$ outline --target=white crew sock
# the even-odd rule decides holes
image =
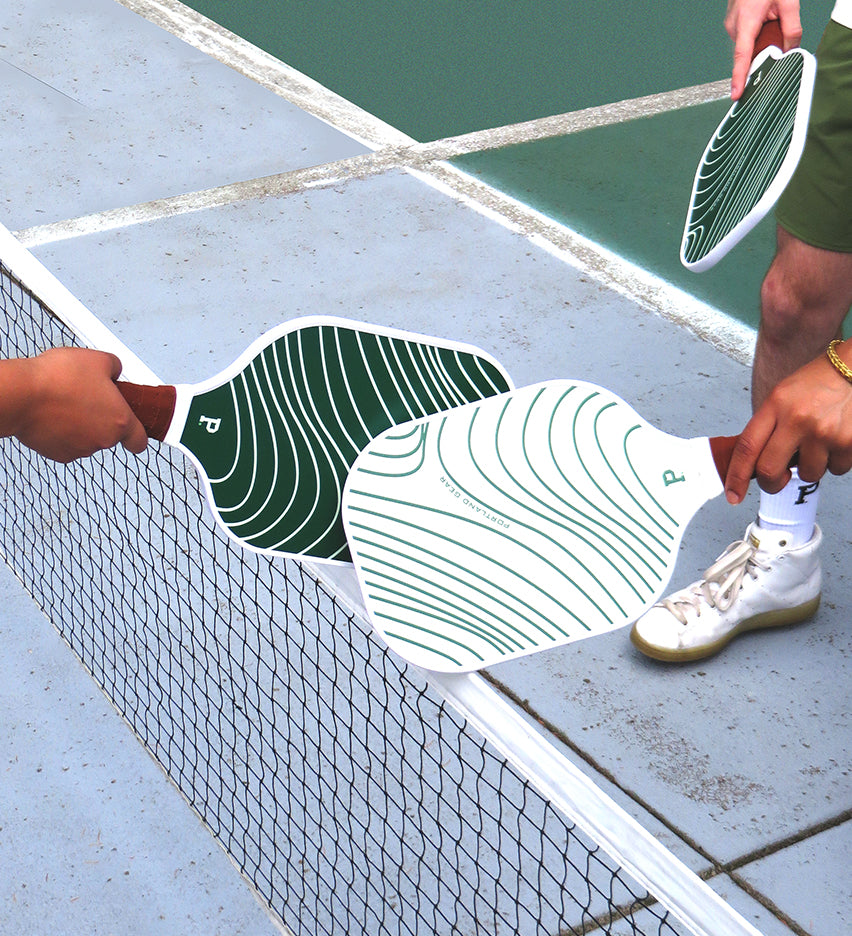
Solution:
[[[810,541],[813,535],[819,498],[818,483],[808,483],[799,479],[796,469],[792,469],[792,479],[781,491],[773,495],[761,491],[758,514],[758,526],[764,529],[783,530],[789,531],[793,547],[801,546]]]

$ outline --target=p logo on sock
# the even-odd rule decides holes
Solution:
[[[794,505],[800,505],[805,503],[808,496],[816,492],[819,487],[819,482],[813,482],[815,483],[801,484],[798,487],[798,498],[795,500]]]

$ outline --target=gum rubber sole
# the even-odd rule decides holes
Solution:
[[[741,622],[717,640],[700,646],[687,648],[680,650],[657,646],[646,641],[636,632],[635,626],[631,629],[630,638],[634,646],[646,656],[664,662],[691,662],[704,659],[718,653],[737,636],[748,631],[799,624],[811,619],[818,610],[821,596],[817,595],[814,599],[793,608],[785,608],[758,614]]]

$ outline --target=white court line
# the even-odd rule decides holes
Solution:
[[[394,170],[420,170],[427,174],[435,163],[440,163],[463,155],[561,136],[659,114],[720,99],[726,93],[727,83],[722,81],[666,93],[656,94],[511,125],[474,132],[427,143],[406,142],[386,145],[372,153],[282,173],[95,213],[33,227],[16,233],[29,247],[160,219],[262,197],[287,195],[311,188],[335,185],[351,179],[360,179]]]
[[[369,147],[375,149],[382,146],[415,143],[412,138],[331,91],[319,83],[176,0],[116,0],[122,5],[208,55],[244,75]]]
[[[524,234],[539,246],[652,311],[685,328],[737,360],[747,363],[752,359],[754,331],[731,316],[525,204],[472,177],[446,162],[460,155],[540,140],[654,115],[725,98],[729,87],[727,79],[669,92],[637,98],[497,128],[479,131],[422,144],[176,0],[117,0],[131,10],[248,77],[368,147],[374,153],[299,170],[139,204],[19,231],[22,242],[31,246],[257,198],[284,195],[396,170],[406,171],[514,231]]]
[[[300,108],[373,149],[400,146],[413,153],[431,154],[431,159],[446,159],[466,153],[545,138],[674,110],[724,98],[729,91],[729,81],[723,80],[585,109],[570,113],[461,135],[432,143],[422,144],[295,69],[188,7],[179,0],[116,0],[122,5],[168,31],[184,41],[283,97]]]
[[[574,267],[711,343],[715,347],[745,364],[751,360],[755,332],[727,314],[526,205],[450,166],[446,161],[465,154],[554,137],[723,99],[730,85],[725,80],[482,131],[422,144],[176,0],[117,0],[126,7],[243,74],[374,151],[367,155],[84,216],[17,232],[23,243],[30,247],[247,200],[283,195],[393,171],[411,171],[421,180],[537,243]]]
[[[434,166],[422,179],[434,187],[439,188],[516,233],[521,233],[538,246],[601,283],[617,291],[647,311],[657,314],[688,331],[726,355],[743,364],[752,363],[755,330],[726,313],[565,225],[448,164]]]
[[[391,171],[406,171],[510,229],[524,235],[559,258],[636,302],[640,307],[656,313],[686,329],[738,361],[751,362],[755,331],[718,309],[562,224],[450,165],[447,161],[460,155],[557,136],[658,114],[724,98],[730,86],[726,80],[634,99],[422,144],[176,0],[118,0],[118,2],[203,52],[243,74],[374,151],[368,154],[317,166],[74,218],[17,232],[21,242],[30,247],[262,197],[279,196]]]

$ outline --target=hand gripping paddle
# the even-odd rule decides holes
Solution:
[[[780,42],[780,29],[776,21],[767,24],[759,37],[754,58],[744,92],[733,105],[712,136],[697,168],[687,214],[680,253],[682,265],[696,272],[708,270],[727,254],[773,207],[792,177],[804,147],[817,64],[812,54],[799,48],[783,53],[777,45],[762,46],[768,41]]]
[[[577,381],[554,381],[528,387],[390,429],[371,442],[353,464],[343,495],[343,518],[365,602],[375,629],[401,657],[426,669],[453,672],[474,670],[630,624],[661,595],[674,567],[681,538],[688,521],[707,500],[723,492],[722,481],[737,438],[682,439],[653,428],[624,401],[603,388]]]
[[[223,373],[196,385],[147,387],[120,381],[118,385],[150,436],[179,448],[196,464],[217,521],[230,536],[249,549],[280,555],[348,563],[349,554],[339,513],[343,482],[358,452],[376,435],[391,426],[511,389],[511,381],[495,360],[470,346],[332,318],[306,318],[282,325],[259,338]]]

